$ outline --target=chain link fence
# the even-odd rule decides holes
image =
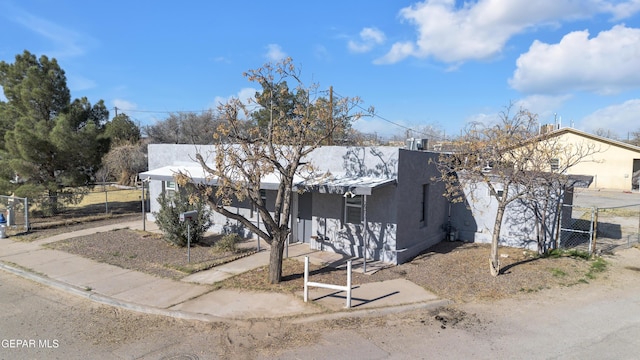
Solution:
[[[611,207],[583,207],[571,205],[563,205],[560,230],[559,249],[576,249],[585,251],[591,254],[613,253],[616,249],[629,247],[640,244],[640,204]]]
[[[575,249],[584,251],[590,254],[593,253],[593,246],[595,222],[596,213],[596,209],[592,207],[585,207],[563,204],[562,209],[560,223],[560,233],[558,245],[559,249]]]
[[[136,214],[140,214],[142,210],[142,187],[123,187],[114,185],[100,184],[90,188],[77,188],[72,191],[61,192],[56,196],[45,196],[29,199],[29,216],[31,225],[61,220],[77,218],[84,218],[94,216]],[[144,209],[148,210],[148,192],[146,188],[144,196],[147,203]],[[56,206],[55,211],[51,211],[51,206]]]
[[[11,228],[26,230],[30,228],[29,212],[26,210],[29,208],[28,199],[14,196],[10,196],[0,195],[0,213],[4,217],[5,225]]]
[[[595,246],[599,253],[612,253],[618,248],[625,248],[633,246],[640,243],[640,204],[620,206],[596,208],[596,242]]]

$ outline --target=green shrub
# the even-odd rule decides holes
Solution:
[[[242,239],[238,234],[234,233],[230,233],[225,235],[215,243],[214,247],[216,251],[220,251],[224,252],[228,251],[233,252],[237,252],[237,245]]]
[[[197,197],[190,197],[184,188],[170,194],[162,193],[157,200],[160,205],[160,210],[154,213],[158,227],[163,233],[164,239],[173,244],[182,247],[186,246],[189,234],[191,243],[198,243],[203,237],[205,233],[213,224],[211,220],[211,210],[209,210],[204,199]],[[180,222],[179,215],[184,212],[193,210],[197,211],[198,217],[188,225],[188,221]]]

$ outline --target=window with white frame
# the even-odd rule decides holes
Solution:
[[[353,197],[349,196],[345,197],[344,219],[344,223],[357,224],[361,224],[362,204],[362,196],[357,195]]]
[[[166,196],[173,196],[174,194],[177,190],[177,185],[175,181],[164,181],[163,184],[163,190]]]

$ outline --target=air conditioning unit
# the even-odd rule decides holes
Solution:
[[[424,139],[408,138],[405,143],[406,149],[411,150],[426,151],[428,148],[428,139]]]

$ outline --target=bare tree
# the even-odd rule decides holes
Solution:
[[[570,182],[565,172],[571,167],[590,158],[593,154],[599,151],[593,143],[570,144],[551,133],[539,135],[537,116],[524,109],[520,109],[513,115],[511,104],[500,114],[498,124],[473,123],[469,125],[464,134],[453,142],[453,154],[442,154],[440,160],[441,180],[445,181],[448,196],[454,201],[461,201],[467,196],[474,197],[479,186],[487,186],[491,197],[497,201],[497,212],[493,228],[490,259],[490,271],[493,276],[498,276],[500,268],[498,254],[498,248],[502,224],[507,206],[517,201],[524,202],[547,224],[546,214],[553,208],[551,203],[546,203],[550,194]]]
[[[145,152],[146,144],[139,142],[135,144],[126,143],[113,147],[103,158],[102,163],[101,174],[104,178],[108,174],[115,178],[119,184],[128,186],[135,185],[137,174],[147,169],[147,160]]]
[[[629,133],[628,138],[626,142],[632,145],[636,146],[640,146],[640,130],[637,131]]]
[[[327,106],[313,106],[316,99],[311,99],[316,87],[305,87],[290,58],[276,64],[268,64],[244,74],[250,81],[257,82],[267,93],[263,97],[277,97],[282,94],[298,93],[293,102],[293,106],[280,107],[272,105],[268,108],[269,120],[265,127],[255,124],[251,127],[246,126],[256,104],[246,104],[237,99],[233,99],[219,107],[220,123],[215,134],[215,154],[208,160],[209,154],[197,154],[196,158],[216,182],[215,186],[193,182],[185,173],[177,176],[178,185],[191,188],[205,195],[211,208],[226,217],[238,221],[267,242],[271,247],[268,278],[271,283],[279,283],[281,279],[284,246],[291,231],[290,226],[292,190],[295,175],[302,175],[303,171],[310,169],[312,164],[303,164],[301,160],[326,141],[333,134],[340,131],[341,122],[332,122]],[[234,201],[248,201],[257,209],[264,224],[264,229],[257,226],[248,219],[226,207]],[[361,101],[357,98],[342,97],[333,104],[333,115],[339,114],[353,121],[362,115],[352,111]],[[275,203],[267,205],[260,194],[262,178],[270,174],[275,174],[279,181]],[[298,85],[293,92],[283,90],[287,80]],[[269,104],[279,104],[277,100]]]
[[[165,119],[160,121],[155,124],[144,127],[144,131],[149,139],[151,143],[193,144],[205,145],[213,143],[213,133],[219,122],[217,115],[212,109],[201,113],[185,112],[172,113]]]
[[[610,129],[602,128],[598,128],[593,131],[593,134],[598,136],[615,140],[619,139],[616,133],[612,132]]]

